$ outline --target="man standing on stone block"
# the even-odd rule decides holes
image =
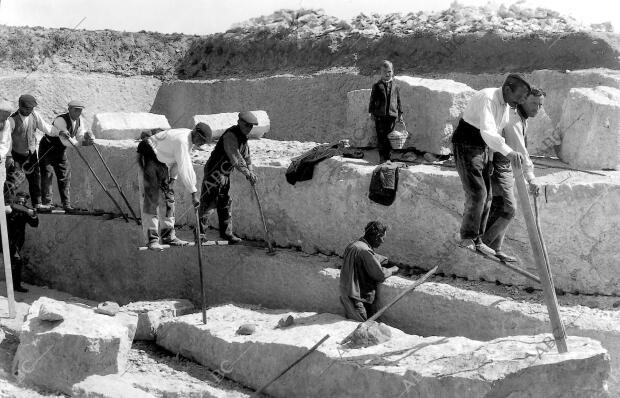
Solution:
[[[41,179],[42,204],[38,210],[42,211],[51,210],[52,204],[52,175],[56,175],[62,205],[66,213],[72,213],[74,209],[70,203],[70,166],[66,151],[67,146],[80,145],[92,145],[94,138],[92,133],[88,132],[87,125],[81,115],[85,105],[80,101],[74,100],[68,103],[68,112],[54,118],[52,131],[42,138],[39,147]]]
[[[400,89],[393,79],[393,64],[389,61],[385,60],[381,65],[381,79],[376,83],[372,87],[369,105],[369,109],[370,117],[374,119],[379,153],[381,163],[390,159],[391,146],[387,136],[394,128],[396,121],[402,122],[402,111],[400,95]]]
[[[460,230],[459,245],[478,251],[485,255],[494,256],[495,251],[483,243],[482,236],[484,232],[490,206],[490,190],[489,149],[506,157],[508,161],[520,164],[523,156],[506,144],[501,132],[508,121],[509,112],[514,112],[513,108],[524,102],[530,91],[530,86],[522,76],[515,74],[510,74],[506,79],[501,88],[489,88],[481,90],[472,98],[465,109],[452,138],[454,156],[457,170],[465,192],[464,212]]]
[[[10,155],[11,159],[7,159],[7,184],[4,188],[10,190],[9,195],[14,196],[24,179],[24,174],[28,181],[30,194],[32,205],[36,208],[41,207],[40,174],[37,151],[37,138],[35,134],[38,129],[47,134],[52,133],[52,126],[43,120],[41,117],[34,109],[37,105],[37,100],[31,95],[25,94],[19,97],[19,107],[17,112],[13,113],[9,119],[12,143],[12,147]]]
[[[345,310],[346,318],[362,322],[365,321],[376,312],[375,303],[377,286],[387,278],[398,272],[398,267],[384,268],[383,266],[389,259],[374,252],[383,242],[388,228],[379,221],[373,221],[366,224],[364,236],[349,244],[345,250],[343,257],[343,264],[340,275],[340,300]]]
[[[515,262],[516,258],[507,254],[502,251],[502,245],[508,227],[516,212],[516,202],[514,192],[514,178],[510,161],[507,157],[499,153],[494,153],[492,160],[492,171],[491,175],[492,199],[489,215],[482,241],[489,247],[495,251],[495,256],[500,260],[506,262]],[[538,88],[533,88],[523,104],[517,105],[516,112],[510,112],[509,120],[503,131],[503,136],[508,146],[523,155],[522,167],[525,177],[529,184],[531,193],[537,195],[541,187],[535,178],[533,162],[531,160],[525,144],[525,138],[527,130],[527,119],[536,116],[543,105],[545,92]]]
[[[212,209],[217,208],[220,236],[232,244],[237,243],[242,240],[233,234],[231,222],[231,199],[229,195],[230,183],[230,175],[233,169],[237,169],[249,180],[252,185],[256,183],[257,177],[253,170],[248,142],[248,137],[253,127],[259,123],[256,117],[252,112],[247,111],[239,113],[237,125],[230,127],[222,134],[205,166],[202,186],[200,210],[201,232],[205,232],[208,226],[208,215]]]
[[[199,123],[193,130],[185,129],[173,129],[165,130],[144,138],[138,146],[138,162],[143,174],[143,188],[142,225],[149,249],[159,251],[165,249],[164,245],[185,246],[189,242],[177,238],[174,229],[175,216],[174,195],[173,184],[178,177],[192,196],[192,203],[195,208],[200,204],[196,187],[196,177],[190,155],[192,145],[202,146],[211,140],[211,131],[204,123]],[[163,191],[165,199],[165,213],[161,230],[161,244],[160,240],[159,221],[157,212],[159,205],[160,195]]]

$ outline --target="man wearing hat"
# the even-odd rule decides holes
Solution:
[[[38,209],[41,205],[40,178],[37,150],[37,139],[35,134],[37,130],[41,130],[44,134],[50,134],[52,130],[52,126],[43,120],[41,117],[34,109],[37,105],[37,100],[31,95],[25,94],[19,97],[19,107],[17,112],[13,113],[9,119],[12,144],[11,156],[13,161],[7,161],[7,187],[10,195],[14,195],[23,181],[25,175],[29,185],[30,198],[33,206]]]
[[[159,251],[165,249],[164,245],[183,246],[189,243],[177,238],[174,229],[175,215],[173,182],[178,178],[192,195],[193,206],[197,208],[200,203],[196,187],[196,177],[191,160],[190,153],[193,145],[202,146],[211,140],[211,129],[205,123],[198,123],[193,130],[183,128],[164,130],[143,138],[138,147],[138,161],[143,173],[143,188],[142,225],[149,249]],[[157,212],[160,195],[163,191],[166,206],[160,236],[159,223]]]
[[[239,171],[254,185],[258,179],[252,168],[248,138],[253,126],[258,125],[258,120],[251,111],[239,112],[237,125],[230,127],[222,134],[204,168],[204,174],[200,199],[200,225],[202,234],[207,229],[208,213],[216,207],[218,216],[220,236],[233,244],[242,240],[232,233],[231,219],[231,200],[229,195],[230,183],[230,175],[234,168]]]
[[[522,76],[515,74],[509,74],[501,88],[488,88],[481,90],[472,97],[464,111],[452,138],[454,156],[457,170],[465,192],[465,200],[463,218],[461,223],[459,245],[475,250],[487,256],[495,256],[496,252],[485,244],[482,240],[489,212],[491,195],[490,187],[489,150],[501,153],[508,161],[520,164],[523,158],[522,154],[507,145],[501,133],[509,119],[509,112],[514,112],[514,108],[525,101],[531,90],[530,86]]]
[[[73,209],[70,203],[70,166],[66,151],[66,146],[79,145],[92,145],[94,137],[87,129],[87,125],[81,115],[85,106],[83,102],[73,99],[68,105],[68,112],[57,116],[54,120],[52,131],[43,137],[39,145],[42,199],[40,210],[51,210],[52,200],[52,177],[55,172],[63,208],[67,213],[71,213]]]

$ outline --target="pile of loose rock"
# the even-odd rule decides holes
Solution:
[[[613,26],[608,22],[586,26],[580,23],[574,18],[546,8],[531,8],[521,2],[508,6],[503,5],[496,7],[489,5],[478,7],[461,5],[455,2],[448,9],[437,12],[410,12],[406,14],[396,13],[382,15],[378,14],[367,15],[363,13],[348,21],[327,15],[323,10],[311,10],[307,9],[295,10],[286,9],[277,11],[270,15],[254,18],[236,25],[226,32],[227,37],[235,38],[256,37],[257,33],[270,34],[279,34],[301,38],[314,38],[326,35],[332,35],[344,37],[354,33],[369,36],[380,36],[384,34],[412,34],[421,33],[444,34],[480,32],[489,32],[508,34],[533,33],[556,33],[586,31],[596,31],[613,32]]]

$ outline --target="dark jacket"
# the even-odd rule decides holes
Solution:
[[[389,116],[400,117],[403,113],[402,111],[400,95],[400,89],[393,78],[391,84],[391,90],[387,89],[385,84],[381,79],[372,86],[368,112],[375,116]]]
[[[12,212],[6,216],[10,250],[11,257],[16,258],[21,258],[20,253],[25,241],[25,229],[26,225],[30,225],[32,227],[37,227],[39,224],[39,220],[36,214],[30,215],[26,212],[26,208],[23,206],[15,205],[11,205],[12,209]]]

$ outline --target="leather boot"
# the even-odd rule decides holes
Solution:
[[[220,237],[225,240],[227,240],[230,244],[234,244],[238,243],[242,241],[242,239],[236,236],[232,232],[232,227],[230,221],[230,217],[226,214],[222,214],[226,212],[218,211],[218,220],[220,233]]]

